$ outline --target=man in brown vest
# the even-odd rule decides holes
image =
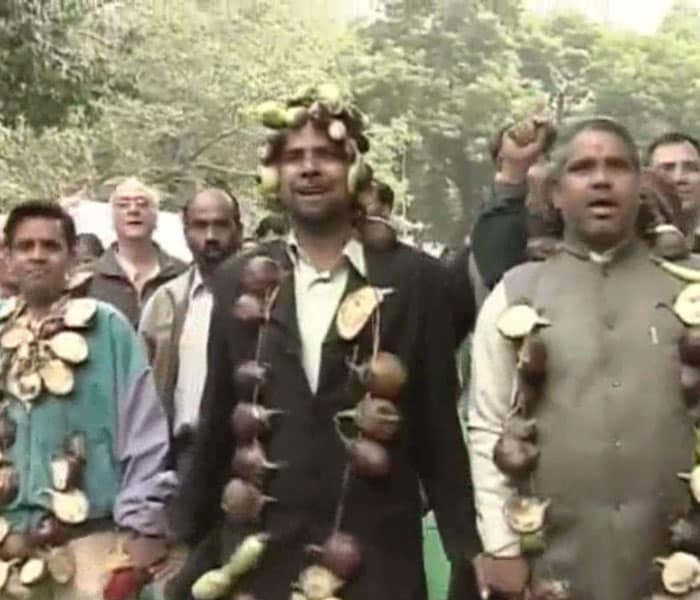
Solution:
[[[547,177],[551,200],[564,221],[563,248],[543,262],[527,263],[510,271],[485,302],[475,331],[473,365],[476,394],[469,412],[469,443],[479,527],[485,554],[476,561],[483,597],[571,598],[578,600],[636,600],[649,597],[658,585],[660,569],[653,569],[654,558],[674,550],[668,525],[688,511],[688,489],[676,475],[693,467],[693,423],[681,394],[678,344],[685,331],[675,300],[686,283],[667,271],[675,265],[650,256],[650,248],[638,235],[640,164],[635,144],[627,130],[613,120],[597,118],[580,122],[558,140]]]

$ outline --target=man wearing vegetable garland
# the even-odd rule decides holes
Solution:
[[[456,410],[457,386],[449,288],[445,270],[432,258],[397,242],[382,204],[373,202],[362,154],[368,149],[360,113],[344,102],[334,85],[302,90],[286,103],[266,103],[259,108],[264,125],[275,130],[262,150],[261,191],[282,201],[293,228],[287,240],[272,242],[225,265],[216,284],[209,350],[208,375],[192,471],[183,486],[194,550],[187,565],[169,591],[169,598],[256,598],[270,600],[342,598],[346,600],[420,600],[426,597],[422,560],[420,482],[424,485],[455,573],[454,598],[476,598],[476,590],[469,588],[469,562],[477,550],[468,468]]]
[[[174,486],[172,475],[162,471],[168,448],[167,424],[141,344],[124,316],[104,303],[78,296],[77,288],[66,283],[75,244],[75,228],[71,218],[55,203],[29,202],[13,208],[4,227],[11,264],[18,276],[19,294],[0,303],[0,385],[3,391],[0,412],[0,443],[3,452],[0,467],[0,585],[12,597],[77,600],[103,596],[109,600],[135,598],[166,555],[164,505]],[[124,532],[116,535],[115,525]]]
[[[641,218],[639,197],[641,172],[636,146],[626,129],[610,119],[598,118],[579,122],[562,135],[554,151],[547,178],[548,194],[563,220],[563,247],[543,262],[525,264],[510,271],[486,301],[477,323],[473,349],[475,398],[469,412],[469,448],[474,477],[479,528],[485,553],[477,562],[482,591],[518,599],[528,587],[528,597],[538,599],[635,600],[685,594],[698,589],[700,563],[692,553],[700,551],[700,520],[696,506],[689,503],[688,484],[678,474],[691,472],[699,401],[697,335],[698,271],[658,257],[639,234],[647,232]],[[693,485],[691,494],[700,500],[700,485]]]

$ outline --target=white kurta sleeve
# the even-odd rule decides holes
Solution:
[[[500,472],[493,460],[493,449],[503,430],[503,426],[513,402],[513,393],[516,370],[516,350],[512,342],[504,338],[497,330],[497,321],[507,307],[507,300],[504,284],[500,282],[486,300],[479,314],[473,339],[472,352],[472,385],[470,403],[468,411],[468,444],[475,494],[478,530],[486,553],[505,557],[519,555],[519,538],[506,523],[503,513],[504,503],[514,491],[507,477]]]

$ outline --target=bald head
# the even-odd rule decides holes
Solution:
[[[208,188],[198,193],[185,204],[183,211],[184,234],[190,250],[201,273],[205,276],[210,273],[224,260],[239,248],[242,232],[239,209],[237,201],[223,190],[216,188]]]

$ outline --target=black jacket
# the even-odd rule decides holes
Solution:
[[[469,467],[457,415],[457,383],[454,353],[455,348],[447,271],[433,258],[402,244],[386,252],[365,250],[369,284],[396,289],[383,302],[381,312],[381,349],[398,354],[410,373],[399,402],[404,420],[400,437],[391,444],[392,470],[388,478],[379,480],[351,479],[342,529],[358,537],[365,562],[360,575],[341,590],[344,600],[421,600],[426,597],[422,551],[420,483],[425,489],[450,560],[460,567],[479,551]],[[265,600],[288,600],[290,585],[309,560],[303,548],[309,544],[321,544],[331,529],[347,454],[334,429],[333,414],[355,405],[363,393],[356,383],[348,385],[347,361],[355,343],[340,339],[333,324],[324,343],[318,393],[311,393],[300,361],[301,347],[296,317],[293,279],[289,277],[282,283],[262,353],[263,361],[273,365],[262,403],[285,411],[264,443],[271,461],[286,461],[287,466],[267,480],[264,491],[280,502],[265,509],[263,528],[275,536],[260,565],[235,588]],[[238,294],[241,268],[249,256],[230,259],[218,277],[209,346],[209,369],[193,469],[182,490],[189,515],[189,540],[198,547],[180,579],[181,593],[200,572],[218,564],[221,556],[227,556],[244,533],[223,525],[220,503],[221,490],[231,476],[230,463],[235,443],[228,421],[233,407],[238,400],[233,384],[234,367],[254,354],[255,335],[231,315],[232,304]],[[291,268],[283,243],[267,245],[265,252]],[[371,353],[369,326],[358,337],[360,358]],[[366,283],[357,275],[349,278],[346,293]]]

